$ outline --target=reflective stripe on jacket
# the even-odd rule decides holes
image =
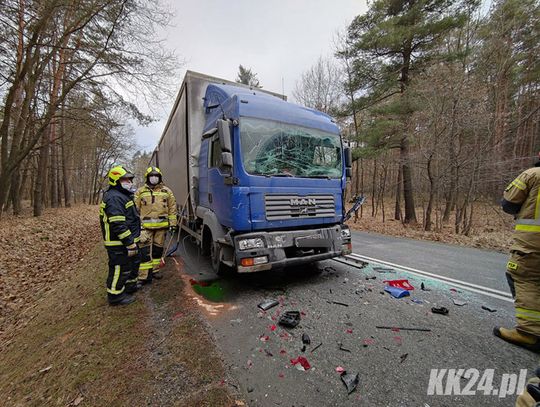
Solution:
[[[119,190],[120,187],[110,187],[104,194],[99,210],[100,216],[100,224],[105,247],[128,246],[139,241],[141,227],[138,212],[130,195]]]
[[[146,229],[159,229],[166,228],[170,226],[176,226],[177,222],[176,211],[177,213],[176,200],[172,191],[161,183],[154,187],[150,187],[146,184],[137,190],[134,200],[137,207],[140,212],[142,227]]]
[[[521,205],[521,208],[516,217],[516,223],[513,237],[514,241],[511,250],[521,251],[525,253],[540,252],[540,167],[535,167],[522,172],[518,177],[509,184],[504,193],[504,199],[512,203]]]

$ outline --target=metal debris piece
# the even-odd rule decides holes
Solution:
[[[463,306],[467,304],[467,302],[462,300],[457,299],[453,299],[453,303],[457,306]]]
[[[310,352],[311,353],[312,353],[316,350],[321,346],[322,346],[323,343],[321,341],[321,343],[314,347]]]
[[[414,331],[427,332],[431,332],[431,329],[423,328],[414,328],[404,327],[386,326],[376,326],[377,329],[399,330]]]
[[[280,304],[279,303],[277,300],[269,299],[267,299],[258,304],[258,308],[263,309],[261,310],[266,311]]]
[[[481,309],[482,307],[482,309],[492,313],[494,312],[498,312],[496,311],[498,310],[490,308],[486,306],[482,305]]]
[[[281,315],[278,323],[283,326],[292,328],[296,327],[299,323],[301,318],[300,317],[300,312],[298,311],[286,311],[285,313]]]
[[[331,301],[331,303],[338,305],[346,306],[346,307],[350,306],[348,304],[336,301]]]
[[[309,345],[311,342],[310,338],[308,334],[304,333],[302,336],[302,343],[306,345]]]
[[[338,342],[339,350],[347,352],[351,352],[351,350],[344,347],[343,346],[342,342]]]
[[[356,388],[359,382],[359,375],[357,374],[349,374],[345,372],[343,372],[341,376],[341,380],[345,385],[349,394],[353,392]]]

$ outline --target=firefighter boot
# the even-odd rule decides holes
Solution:
[[[109,301],[109,305],[111,306],[128,305],[134,302],[135,301],[135,297],[131,295],[125,294],[122,298],[121,300],[115,301]]]
[[[516,329],[509,329],[501,327],[495,327],[493,331],[494,335],[502,339],[507,342],[523,347],[532,351],[540,353],[540,339],[534,335],[532,335]]]

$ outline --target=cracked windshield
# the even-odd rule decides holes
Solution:
[[[241,147],[244,166],[248,173],[254,175],[303,177],[324,178],[339,178],[341,174],[341,143],[338,135],[324,132],[316,129],[311,129],[293,125],[251,118],[243,118],[240,125],[241,133]]]

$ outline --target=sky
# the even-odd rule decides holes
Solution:
[[[171,0],[170,5],[175,11],[175,17],[165,34],[167,47],[175,51],[179,58],[185,62],[178,78],[178,88],[187,69],[230,80],[236,80],[239,65],[253,69],[264,89],[286,94],[290,99],[292,90],[303,73],[316,63],[319,56],[333,56],[334,40],[338,31],[343,31],[354,17],[365,12],[367,8],[365,0]],[[135,127],[136,141],[140,148],[151,152],[158,142],[173,104],[171,99],[169,106],[161,106],[159,120],[148,127]]]

